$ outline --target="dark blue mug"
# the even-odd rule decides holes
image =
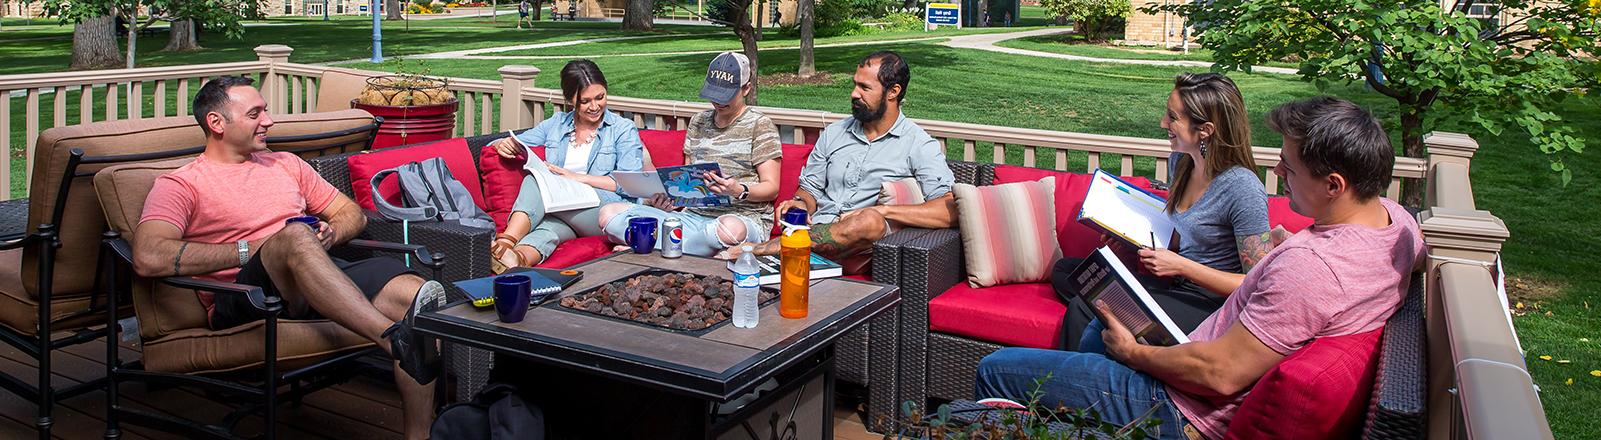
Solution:
[[[496,310],[501,323],[516,323],[522,321],[527,313],[529,306],[532,280],[524,275],[504,275],[494,279],[494,294]]]
[[[656,246],[659,220],[651,217],[638,217],[629,219],[629,225],[625,232],[625,240],[636,254],[649,254]]]
[[[292,223],[304,223],[311,227],[312,230],[317,230],[320,222],[319,218],[315,216],[306,215],[302,216],[291,217],[286,220],[286,225]]]

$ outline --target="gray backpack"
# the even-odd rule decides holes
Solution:
[[[432,158],[417,162],[411,162],[392,169],[382,171],[374,175],[371,180],[373,200],[379,214],[385,219],[397,221],[455,221],[464,226],[494,229],[495,225],[491,218],[476,206],[470,194],[462,183],[455,179],[442,158]],[[391,204],[379,193],[379,184],[393,173],[399,180],[402,206],[398,207]]]

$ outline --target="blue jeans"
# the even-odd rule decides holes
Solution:
[[[1035,387],[1035,381],[1050,375],[1039,388],[1042,393],[1040,405],[1052,409],[1062,405],[1068,408],[1093,408],[1099,412],[1102,421],[1121,426],[1128,424],[1155,407],[1150,416],[1163,422],[1147,433],[1158,439],[1186,439],[1182,432],[1183,416],[1169,397],[1164,385],[1156,379],[1132,369],[1099,353],[1072,352],[1026,348],[1004,348],[985,357],[979,365],[975,394],[978,398],[1002,397],[1025,403]],[[1095,342],[1099,343],[1098,330]]]
[[[627,210],[611,218],[603,227],[604,231],[616,243],[626,243],[626,232],[630,219],[641,217],[656,218],[659,222],[671,217],[680,219],[683,224],[682,238],[683,252],[690,255],[709,257],[730,246],[744,242],[759,243],[767,240],[769,231],[754,220],[746,217],[728,214],[724,214],[745,224],[746,235],[733,243],[725,243],[718,234],[718,225],[722,216],[711,218],[688,212],[667,212],[657,208],[640,204],[634,204]],[[658,239],[657,249],[661,249],[664,244]]]

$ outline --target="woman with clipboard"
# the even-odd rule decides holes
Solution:
[[[1151,245],[1133,249],[1121,240],[1107,239],[1103,241],[1147,275],[1139,277],[1143,285],[1183,331],[1190,331],[1222,305],[1225,297],[1241,284],[1245,273],[1271,249],[1275,232],[1269,228],[1266,194],[1251,152],[1250,122],[1240,92],[1229,77],[1213,73],[1179,75],[1168,99],[1161,126],[1167,133],[1173,152],[1169,161],[1173,183],[1164,209],[1180,237],[1176,250]],[[1068,275],[1083,260],[1066,257],[1057,263],[1052,275],[1053,288],[1069,304],[1064,326],[1064,343],[1066,350],[1095,351],[1100,344],[1099,326],[1089,326],[1096,317],[1089,306],[1076,298],[1077,285]]]

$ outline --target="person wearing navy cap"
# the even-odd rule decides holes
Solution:
[[[663,194],[634,203],[614,203],[601,207],[600,216],[601,225],[614,242],[623,243],[630,218],[649,217],[664,220],[669,217],[679,218],[683,223],[683,251],[690,255],[710,256],[739,243],[765,240],[773,226],[773,200],[777,197],[780,172],[781,143],[776,125],[765,115],[746,105],[745,99],[752,89],[750,80],[754,74],[747,56],[734,52],[724,52],[715,57],[710,64],[699,96],[710,102],[713,108],[694,115],[688,124],[684,148],[685,164],[717,163],[723,174],[707,173],[702,176],[712,191],[729,197],[731,204],[724,206],[683,208],[675,206],[670,198]]]

